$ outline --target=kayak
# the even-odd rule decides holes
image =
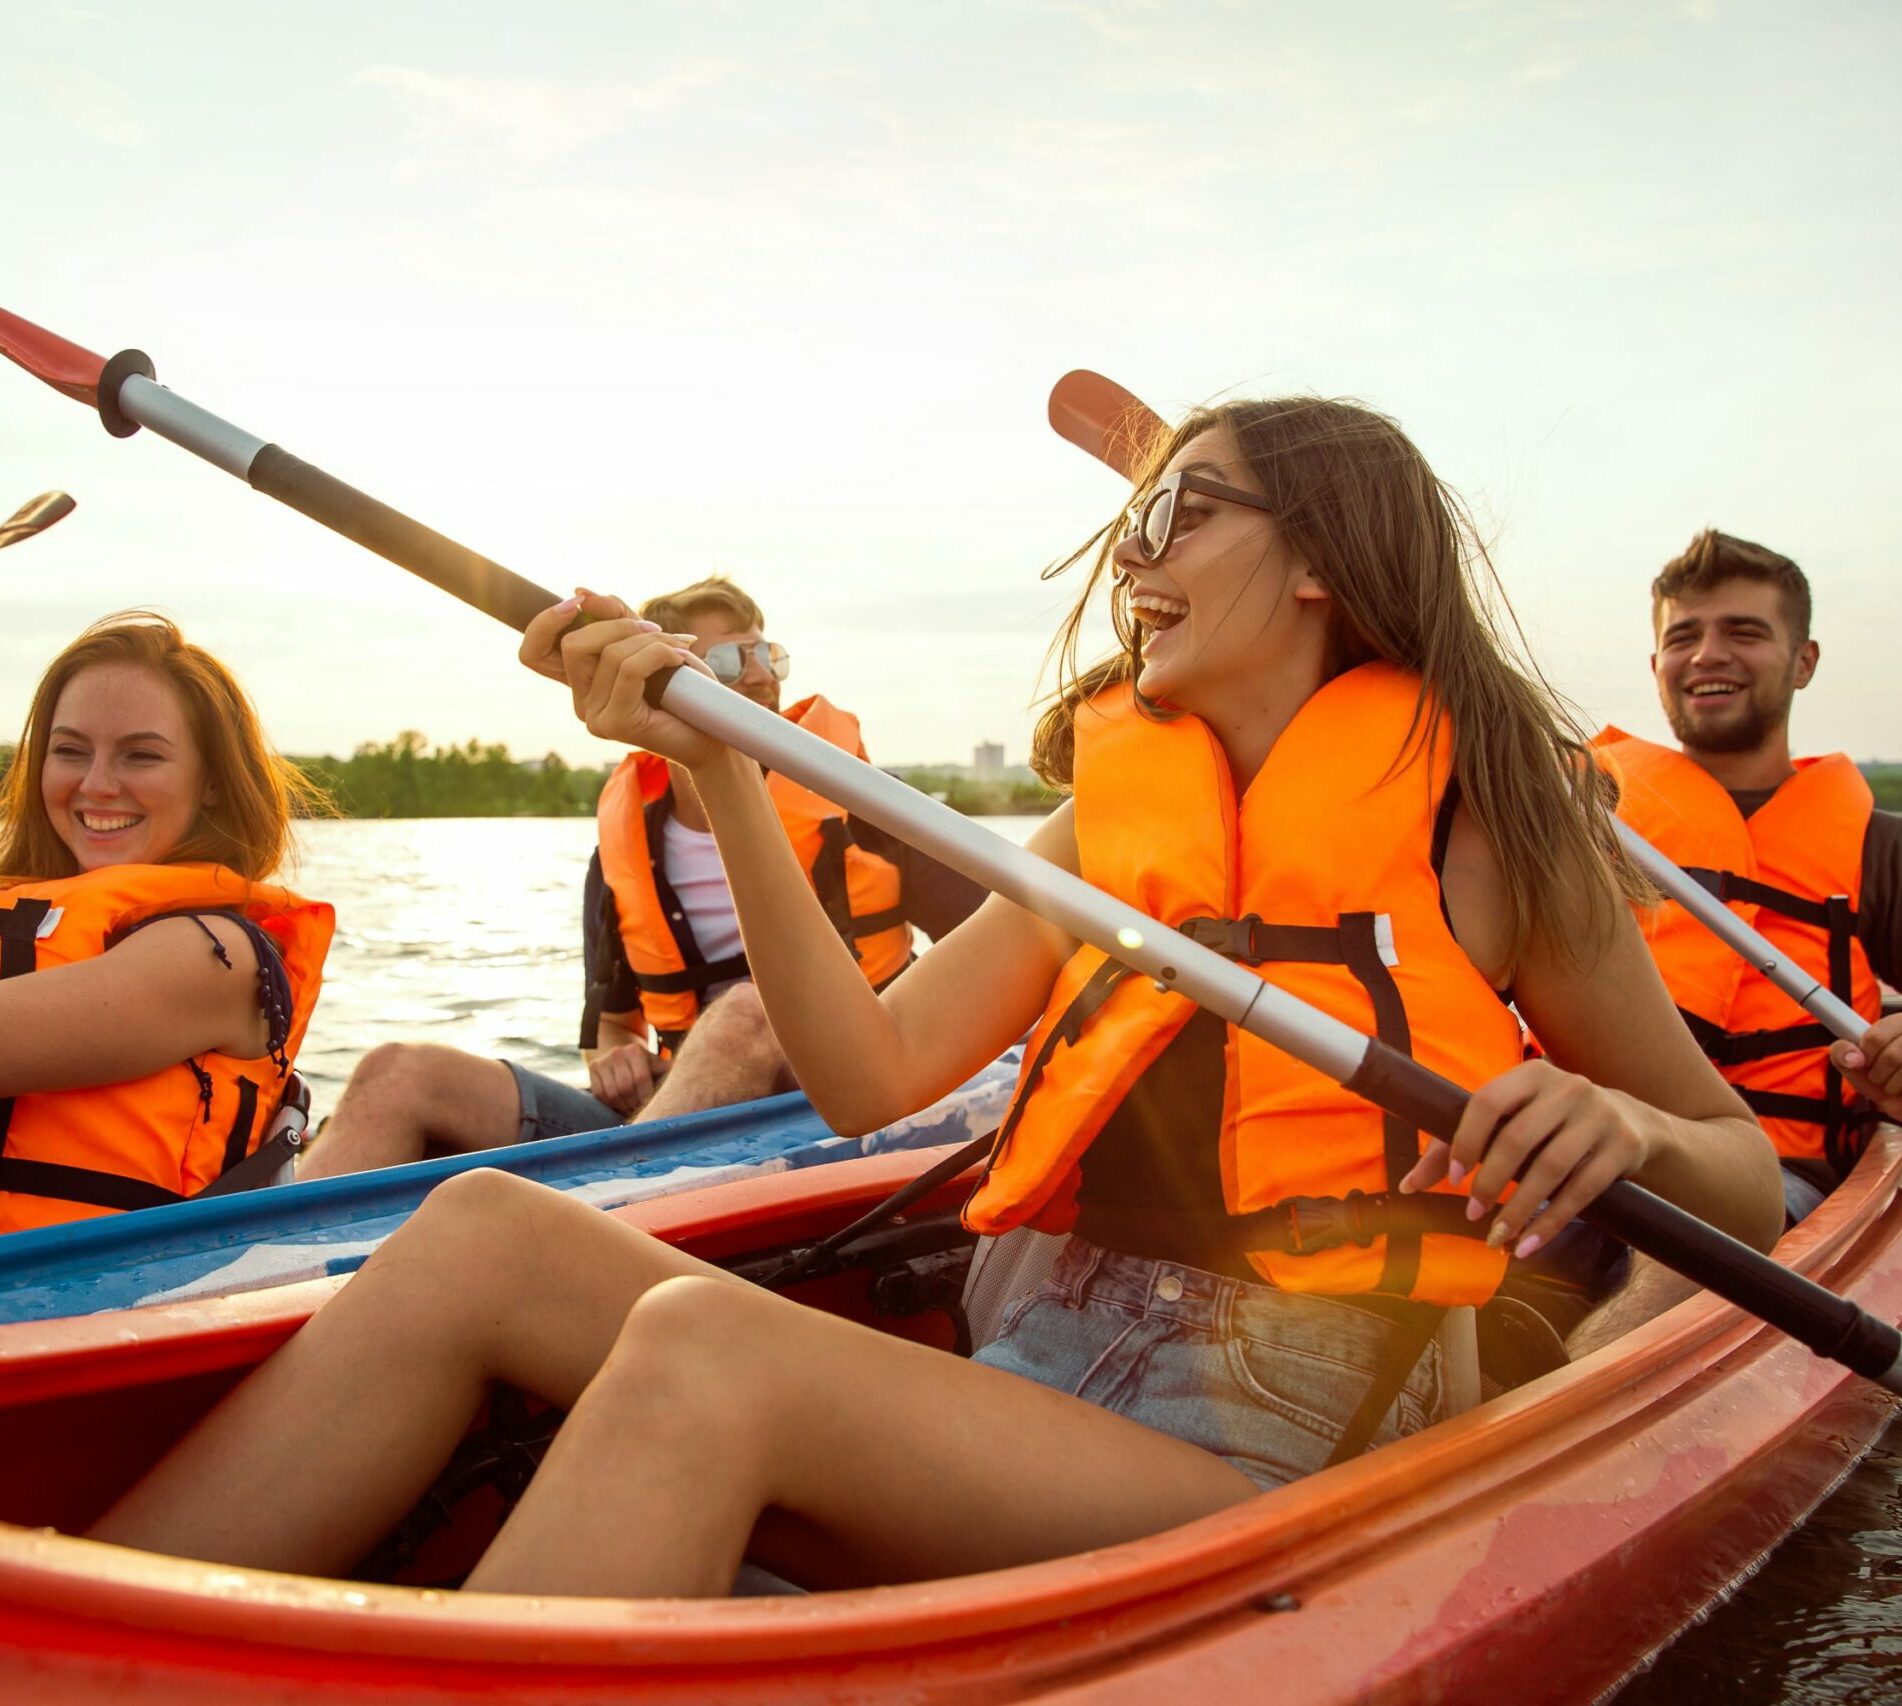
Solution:
[[[1846,1475],[1888,1422],[1893,1398],[1714,1297],[1702,1294],[1582,1361],[1541,1376],[1420,1434],[1183,1528],[1086,1555],[947,1581],[849,1592],[693,1601],[517,1598],[234,1569],[109,1547],[57,1532],[83,1526],[236,1377],[281,1343],[343,1281],[336,1279],[0,1329],[0,1696],[11,1702],[139,1702],[154,1706],[532,1698],[538,1702],[1141,1701],[1272,1696],[1286,1703],[1591,1699],[1616,1685],[1740,1580]],[[873,1157],[728,1183],[611,1211],[715,1261],[798,1247],[857,1216],[939,1153]],[[1884,1127],[1850,1179],[1778,1248],[1779,1259],[1891,1322],[1902,1315],[1902,1131]],[[893,1232],[923,1250],[815,1280],[793,1295],[892,1331],[948,1344],[952,1327],[930,1286],[892,1283],[927,1268],[969,1180],[925,1197]],[[496,1517],[477,1492],[456,1508],[451,1534],[479,1546]]]
[[[49,1319],[257,1289],[354,1271],[443,1178],[481,1166],[517,1173],[606,1208],[758,1174],[798,1170],[854,1158],[967,1142],[997,1127],[1016,1079],[1022,1049],[1014,1047],[940,1102],[878,1131],[849,1139],[833,1134],[801,1094],[784,1095],[690,1115],[286,1186],[243,1192],[0,1236],[0,1323]]]

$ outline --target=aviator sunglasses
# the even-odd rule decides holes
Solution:
[[[703,659],[720,682],[730,686],[736,684],[744,674],[749,657],[755,660],[777,680],[784,681],[789,673],[789,654],[783,645],[762,640],[747,645],[731,641],[708,646]]]
[[[1190,492],[1272,513],[1271,503],[1259,495],[1192,472],[1183,471],[1164,476],[1132,513],[1124,534],[1125,540],[1133,540],[1144,562],[1159,563],[1173,544],[1180,508],[1179,493]]]

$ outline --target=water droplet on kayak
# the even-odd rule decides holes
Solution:
[[[1138,951],[1143,945],[1144,938],[1141,933],[1132,927],[1124,926],[1117,931],[1116,940],[1120,946],[1129,951]]]
[[[355,1607],[363,1607],[369,1605],[369,1596],[364,1593],[352,1590],[344,1593],[342,1597],[345,1604]]]

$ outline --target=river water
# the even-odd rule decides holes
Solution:
[[[433,1041],[585,1083],[574,1044],[582,986],[579,921],[582,880],[595,837],[591,818],[309,822],[299,827],[302,856],[293,885],[338,907],[339,925],[318,1013],[300,1060],[320,1115],[332,1108],[357,1058],[382,1041]],[[1894,1429],[1867,1461],[1726,1605],[1668,1649],[1651,1671],[1620,1692],[1620,1706],[1870,1706],[1902,1700],[1902,1433]],[[985,821],[1020,842],[1040,819],[996,817]]]

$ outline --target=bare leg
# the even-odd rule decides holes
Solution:
[[[516,1142],[520,1119],[520,1099],[512,1073],[502,1063],[433,1044],[384,1044],[368,1052],[358,1064],[331,1119],[296,1170],[299,1181],[334,1176],[421,1160],[428,1145],[462,1153]]]
[[[573,1404],[610,1350],[634,1300],[661,1278],[700,1273],[736,1290],[741,1283],[601,1213],[534,1184],[484,1168],[446,1181],[311,1321],[216,1408],[92,1529],[94,1538],[190,1557],[272,1569],[333,1573],[350,1568],[411,1508],[461,1440],[491,1381],[508,1382],[565,1408]]]
[[[744,982],[725,992],[697,1018],[664,1081],[634,1117],[634,1124],[730,1105],[796,1087],[753,984]]]
[[[1256,1486],[1219,1457],[1044,1386],[838,1320],[727,1280],[688,1277],[654,1286],[636,1303],[604,1365],[574,1409],[528,1493],[466,1585],[494,1591],[646,1596],[723,1594],[747,1554],[806,1586],[829,1587],[963,1574],[1062,1555],[1140,1537],[1252,1498]]]
[[[1580,1323],[1565,1342],[1569,1356],[1575,1360],[1598,1349],[1695,1294],[1699,1288],[1693,1282],[1645,1256],[1634,1252],[1628,1281]]]

